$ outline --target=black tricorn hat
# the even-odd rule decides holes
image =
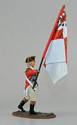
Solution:
[[[31,57],[27,57],[25,61],[27,63],[32,62],[30,61],[35,61],[35,56],[29,56]]]

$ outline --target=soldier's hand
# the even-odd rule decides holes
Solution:
[[[37,71],[38,75],[40,72],[38,69]]]

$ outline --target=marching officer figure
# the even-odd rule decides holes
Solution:
[[[28,102],[30,99],[30,108],[29,113],[32,114],[36,114],[38,113],[34,111],[34,109],[36,102],[36,93],[34,89],[33,90],[33,85],[37,75],[38,75],[39,71],[38,73],[38,70],[34,69],[35,63],[35,56],[30,56],[32,57],[27,57],[25,61],[27,65],[27,67],[25,73],[26,78],[25,85],[25,93],[24,97],[18,106],[19,109],[23,112],[25,112],[24,107],[23,109],[24,104]]]

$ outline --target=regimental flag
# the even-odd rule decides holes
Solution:
[[[54,83],[55,83],[66,75],[67,75],[67,28],[66,17],[65,6],[64,4],[60,11],[55,23],[54,27],[51,33],[48,41],[43,54],[44,65],[50,76],[53,84]]]

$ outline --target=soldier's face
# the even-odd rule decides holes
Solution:
[[[30,64],[33,68],[35,65],[35,61],[31,61]]]

